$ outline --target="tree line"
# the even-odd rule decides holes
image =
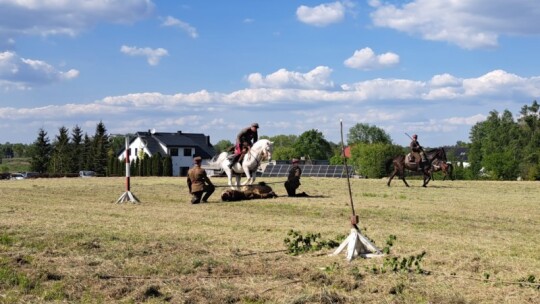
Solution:
[[[536,100],[530,105],[523,106],[516,121],[511,111],[505,110],[502,114],[494,110],[490,112],[487,119],[474,125],[470,131],[470,143],[458,142],[452,146],[447,146],[447,156],[454,165],[456,179],[481,179],[514,180],[518,178],[529,180],[540,180],[540,106]],[[44,129],[39,130],[37,139],[32,145],[14,144],[7,143],[0,146],[0,152],[3,157],[31,157],[31,171],[56,175],[72,174],[84,170],[90,170],[104,176],[117,176],[125,174],[125,164],[118,159],[118,153],[124,146],[124,136],[109,136],[105,126],[101,121],[96,127],[94,135],[90,136],[77,125],[70,132],[66,127],[61,127],[51,143]],[[354,166],[357,174],[371,178],[380,178],[388,175],[389,171],[387,160],[397,155],[409,152],[409,148],[395,145],[389,135],[382,129],[376,126],[357,122],[347,133],[347,145],[350,149],[350,158],[347,163]],[[323,161],[336,165],[343,164],[344,160],[341,143],[335,143],[326,140],[322,132],[312,129],[298,135],[259,136],[274,141],[273,160],[290,160],[294,158]],[[157,154],[150,157],[141,150],[136,161],[131,162],[130,171],[132,176],[172,176],[172,160],[170,156]],[[217,152],[226,151],[234,144],[228,140],[222,140],[213,145]],[[469,167],[465,166],[466,161],[454,152],[461,149],[467,150]]]
[[[68,176],[75,175],[80,171],[93,171],[102,176],[118,176],[125,175],[125,163],[118,159],[118,153],[124,146],[124,136],[110,136],[103,122],[98,122],[93,137],[84,132],[77,124],[70,132],[65,126],[60,127],[58,133],[51,142],[46,131],[41,128],[35,141],[30,147],[30,170],[42,174],[46,174],[50,176]],[[159,154],[149,157],[142,151],[137,160],[130,163],[130,173],[134,176],[172,176],[172,161],[170,156],[163,157]]]

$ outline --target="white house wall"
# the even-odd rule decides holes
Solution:
[[[173,176],[180,176],[181,172],[181,168],[189,168],[193,166],[193,155],[195,152],[195,147],[188,148],[178,147],[178,156],[171,156],[172,164],[172,170]],[[143,148],[148,157],[151,157],[151,155],[139,137],[137,137],[131,143],[129,147],[130,151],[130,162],[136,161],[138,157],[138,154]],[[159,143],[161,148],[165,151],[170,155],[170,150],[165,146],[161,143]],[[125,161],[125,151],[118,156],[119,161]],[[187,156],[184,156],[185,149],[191,149],[191,155]]]
[[[145,153],[146,154],[150,156],[151,156],[149,152],[146,148],[144,144],[141,140],[140,138],[136,138],[130,145],[129,147],[130,151],[130,155],[129,157],[130,161],[136,161],[138,157],[139,152],[143,149]],[[123,152],[118,158],[122,161],[125,159],[125,149]]]
[[[190,148],[191,150],[191,156],[184,156],[184,149],[186,148],[178,148],[178,152],[179,156],[170,157],[172,158],[173,174],[173,176],[180,176],[180,169],[181,167],[185,167],[189,168],[189,167],[193,166],[193,158],[194,148]]]

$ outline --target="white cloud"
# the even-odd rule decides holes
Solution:
[[[0,53],[0,87],[7,89],[30,89],[35,86],[44,85],[71,79],[78,77],[79,71],[72,69],[65,72],[56,69],[46,62],[38,60],[21,58],[14,52],[7,51]]]
[[[319,66],[306,73],[292,72],[285,69],[281,69],[271,74],[264,76],[259,73],[253,73],[247,76],[247,80],[252,88],[287,88],[310,89],[328,89],[334,87],[334,83],[329,79],[332,71],[329,67],[323,66]]]
[[[471,126],[479,122],[483,121],[488,117],[485,115],[481,114],[477,114],[472,116],[466,117],[451,117],[443,120],[443,123],[447,123],[453,125],[469,125]]]
[[[154,5],[151,0],[131,0],[127,1],[119,0],[68,1],[64,0],[28,1],[5,1],[0,1],[0,34],[15,35],[75,35],[88,28],[100,23],[131,23],[147,17],[153,11]]]
[[[400,58],[397,54],[389,52],[380,55],[376,55],[371,48],[367,47],[360,50],[356,50],[352,56],[344,61],[345,66],[356,69],[365,70],[371,70],[389,67],[393,66],[399,63]]]
[[[57,105],[31,108],[0,107],[0,127],[9,128],[15,132],[30,132],[35,128],[34,134],[25,134],[26,138],[35,138],[38,128],[46,126],[53,135],[61,125],[71,126],[78,124],[92,132],[97,118],[102,119],[111,133],[124,133],[156,127],[164,131],[182,130],[186,132],[200,132],[204,130],[216,140],[225,138],[232,140],[243,123],[231,122],[230,117],[239,117],[240,121],[258,121],[262,126],[261,131],[263,135],[296,134],[315,128],[324,131],[325,136],[330,140],[338,138],[339,132],[336,122],[343,117],[350,124],[366,122],[382,127],[400,141],[404,141],[403,132],[424,132],[421,142],[450,144],[458,140],[466,140],[471,125],[486,118],[482,113],[485,109],[478,104],[512,105],[519,109],[522,102],[540,95],[540,77],[522,77],[500,70],[492,71],[475,78],[461,78],[448,74],[435,75],[427,81],[404,79],[372,79],[351,84],[343,84],[341,90],[334,87],[321,86],[317,82],[332,83],[328,74],[315,82],[314,88],[306,88],[306,83],[311,83],[306,74],[282,70],[284,77],[259,77],[262,84],[278,84],[274,87],[253,87],[230,92],[210,92],[205,90],[189,93],[165,94],[157,92],[147,92],[107,97],[90,103]],[[281,118],[288,115],[298,116],[297,122],[286,122]],[[14,67],[3,60],[2,71],[10,71]],[[297,82],[305,83],[299,89]],[[296,84],[297,88],[291,88],[290,83]],[[131,121],[128,127],[124,121]]]
[[[120,50],[123,53],[132,56],[143,56],[147,58],[147,63],[153,66],[158,65],[162,57],[168,55],[168,51],[162,48],[152,49],[147,47],[145,48],[131,47],[123,45]]]
[[[315,26],[322,27],[329,25],[329,24],[341,22],[344,19],[346,7],[343,3],[338,1],[339,2],[328,3],[322,4],[314,7],[302,6],[298,7],[296,13],[298,20],[304,23]]]
[[[443,0],[436,1],[426,0],[416,0],[399,6],[387,3],[383,4],[377,0],[369,2],[375,9],[371,16],[373,22],[376,26],[392,28],[413,35],[417,35],[427,40],[451,42],[465,49],[469,49],[498,46],[499,35],[540,35],[540,20],[538,12],[540,11],[540,2],[524,0],[509,1],[495,0],[473,0],[465,1]]]
[[[185,22],[170,16],[167,16],[164,21],[163,20],[162,26],[171,27],[175,27],[179,28],[185,32],[192,38],[197,38],[198,36],[197,29],[189,24]]]
[[[447,73],[442,74],[433,76],[430,82],[430,85],[434,87],[452,86],[456,86],[461,84],[462,82],[461,80]]]

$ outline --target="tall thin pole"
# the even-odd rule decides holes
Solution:
[[[126,187],[126,190],[120,197],[116,202],[117,203],[122,203],[128,201],[132,202],[133,203],[138,203],[140,202],[138,198],[133,194],[131,193],[130,188],[130,162],[129,157],[130,153],[129,144],[129,135],[125,135],[125,146],[126,150],[125,159],[126,183],[125,182]]]
[[[129,145],[129,135],[126,135],[125,138],[125,147],[126,151],[125,160],[126,182],[126,191],[129,192],[130,190],[130,163],[129,156],[130,152]]]
[[[340,122],[341,142],[342,154],[347,175],[348,190],[349,190],[350,203],[352,214],[352,219],[350,219],[354,222],[353,224],[354,226],[357,222],[356,213],[355,213],[352,194],[349,175],[349,171],[347,163],[347,159],[345,155],[344,141],[343,138],[343,124],[341,119],[340,118]]]

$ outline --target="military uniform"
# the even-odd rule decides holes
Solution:
[[[284,183],[287,193],[289,197],[293,197],[296,196],[296,189],[301,185],[300,181],[300,177],[302,173],[302,169],[298,166],[298,161],[297,159],[293,159],[292,164],[293,162],[293,166],[289,169],[287,181]]]
[[[420,167],[423,167],[423,163],[427,161],[423,149],[417,140],[417,136],[415,134],[410,144],[410,148],[413,153],[411,154],[416,155],[420,155]]]
[[[231,168],[235,163],[240,161],[243,159],[243,155],[248,152],[248,147],[251,147],[258,139],[258,131],[257,131],[259,127],[258,123],[252,123],[251,126],[243,129],[237,134],[234,154],[234,157],[230,163],[228,168]]]
[[[258,139],[258,133],[257,128],[258,130],[259,126],[258,123],[253,123],[251,126],[243,129],[238,133],[236,140],[236,144],[239,148],[240,146],[247,142],[251,147]],[[253,129],[253,128],[257,129],[254,132]]]
[[[187,179],[187,183],[189,191],[193,195],[191,202],[193,204],[197,204],[201,202],[207,202],[208,198],[212,195],[215,190],[215,187],[210,180],[207,175],[205,169],[201,168],[200,163],[202,158],[198,157],[194,158],[195,165],[188,170]]]

